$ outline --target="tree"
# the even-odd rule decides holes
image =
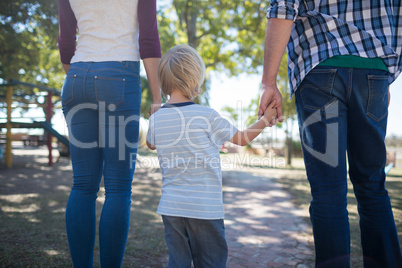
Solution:
[[[230,117],[233,121],[233,122],[237,124],[238,120],[238,116],[239,110],[238,112],[235,108],[228,106],[224,106],[221,110],[230,116]]]
[[[46,56],[41,56],[41,52],[47,52],[57,50],[57,44],[58,22],[57,18],[58,10],[57,1],[51,0],[30,0],[24,1],[2,0],[0,4],[0,78],[6,81],[10,79],[17,79],[22,81],[33,82],[41,79],[41,60],[45,60]],[[51,77],[46,77],[48,81],[52,81]]]
[[[290,93],[288,77],[287,73],[288,65],[287,55],[284,55],[281,61],[280,67],[278,73],[277,85],[282,95],[282,107],[284,122],[279,126],[285,128],[285,142],[286,150],[285,154],[286,158],[286,162],[289,167],[292,163],[293,141],[293,130],[294,123],[296,119],[296,115],[295,98],[290,99]]]
[[[57,1],[53,0],[34,0],[20,1],[4,0],[0,2],[0,77],[3,82],[13,79],[57,89],[61,89],[64,79],[64,75],[60,61],[57,47],[58,25],[58,8]],[[30,104],[35,104],[43,108],[45,104],[37,89],[28,88],[23,86],[17,86],[14,90],[14,101],[18,102],[23,111],[27,111]],[[0,95],[4,95],[5,87],[0,87]],[[59,97],[54,97],[53,101],[57,101]]]
[[[204,93],[200,100],[203,103],[207,102],[208,96],[208,75],[210,71],[217,71],[224,72],[229,75],[236,75],[243,72],[254,73],[258,72],[257,67],[262,65],[263,53],[263,47],[266,21],[265,16],[266,2],[254,0],[224,0],[216,1],[194,0],[173,0],[169,2],[160,3],[158,16],[159,30],[163,53],[176,44],[185,43],[192,45],[200,54],[206,64],[207,74],[207,82],[204,86]]]
[[[164,52],[175,45],[181,43],[188,43],[198,50],[206,65],[207,74],[211,71],[223,72],[230,76],[234,76],[240,73],[258,73],[263,63],[263,55],[266,21],[266,12],[269,2],[257,0],[220,0],[216,1],[194,0],[171,0],[160,4],[158,19],[162,48]],[[291,165],[291,158],[293,126],[296,112],[293,100],[289,100],[290,96],[288,82],[286,57],[284,57],[278,75],[278,85],[283,97],[283,114],[286,119],[281,127],[285,127],[288,161]],[[249,116],[246,124],[253,123],[257,116],[251,115],[253,109],[257,107],[257,96],[247,108]],[[208,97],[208,86],[204,86],[204,93],[200,101],[206,104]],[[227,107],[225,111],[233,116],[234,111]]]
[[[207,68],[207,74],[212,71],[223,72],[230,76],[245,72],[250,73],[257,73],[262,64],[263,56],[263,50],[266,22],[265,14],[268,2],[257,0],[219,0],[215,1],[197,0],[172,0],[170,1],[158,1],[158,20],[162,51],[165,52],[176,44],[187,43],[196,48],[204,60]],[[22,1],[2,0],[0,4],[0,78],[6,81],[11,78],[26,82],[40,84],[53,88],[60,89],[64,80],[64,74],[61,66],[57,47],[58,25],[58,6],[56,0],[32,0]],[[151,100],[146,80],[142,79],[143,93],[143,105],[142,114],[147,117],[147,108]],[[209,79],[203,84],[204,92],[199,101],[208,104],[208,97]],[[25,96],[19,100],[28,103],[40,103],[35,95],[29,99]],[[16,90],[22,94],[36,92],[22,87]]]

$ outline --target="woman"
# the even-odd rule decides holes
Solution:
[[[161,53],[156,18],[156,0],[128,0],[124,1],[110,0],[59,0],[59,20],[60,25],[59,42],[60,57],[67,75],[62,92],[63,110],[69,130],[70,147],[74,179],[66,210],[66,227],[71,256],[75,267],[92,267],[96,228],[95,209],[97,194],[102,176],[104,177],[105,197],[99,227],[100,255],[102,267],[121,267],[127,239],[130,217],[131,187],[138,144],[141,95],[139,68],[139,59],[143,60],[153,98],[153,107],[160,107],[161,97],[157,79],[157,69]],[[76,45],[77,25],[79,34],[78,40]]]

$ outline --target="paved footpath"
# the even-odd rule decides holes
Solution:
[[[284,268],[288,267],[303,268],[314,267],[314,260],[311,231],[308,223],[305,218],[307,213],[304,209],[295,206],[291,201],[291,196],[282,187],[278,180],[273,177],[289,174],[289,171],[276,169],[248,168],[230,168],[223,168],[223,175],[226,236],[229,249],[228,268],[240,268],[277,267]],[[39,155],[39,150],[29,151],[20,151],[16,150],[15,153],[26,154],[33,153],[40,156],[23,165],[40,167],[33,176],[32,183],[37,185],[41,191],[48,192],[51,187],[60,187],[64,185],[70,185],[70,175],[66,176],[64,172],[71,172],[70,165],[57,169],[51,169],[47,172],[57,172],[47,175],[47,180],[40,179],[44,172],[40,170],[46,165],[46,151],[41,151],[44,155]],[[166,267],[167,256],[154,265],[146,264],[140,267]],[[21,185],[19,192],[28,191],[27,186]],[[157,160],[155,156],[152,162],[157,166]],[[53,180],[56,176],[62,180]],[[15,165],[19,164],[16,160]],[[149,166],[147,170],[151,170]],[[11,191],[9,186],[7,189]]]
[[[272,178],[272,173],[262,169],[242,169],[241,171],[235,170],[223,171],[226,234],[229,250],[228,268],[247,267],[253,268],[262,267],[294,267],[299,268],[314,267],[314,256],[311,229],[305,219],[306,212],[292,204],[290,195],[282,189],[281,185]]]

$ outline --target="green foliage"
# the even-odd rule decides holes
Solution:
[[[203,95],[198,98],[197,102],[208,104],[209,76],[209,72],[212,71],[224,72],[231,77],[245,72],[250,73],[254,73],[258,72],[257,67],[262,65],[265,30],[266,23],[265,14],[267,3],[263,1],[253,0],[224,0],[216,1],[194,0],[171,0],[159,5],[158,19],[161,44],[163,53],[175,45],[184,43],[192,45],[199,52],[205,63],[207,74],[207,80],[203,87]]]
[[[266,21],[265,16],[266,2],[254,0],[245,1],[241,0],[225,0],[215,1],[193,0],[172,0],[172,2],[159,5],[159,13],[158,20],[163,52],[165,52],[174,45],[182,43],[187,43],[196,48],[206,63],[207,72],[214,70],[227,72],[230,75],[236,75],[243,72],[255,73],[257,67],[262,64],[263,49]]]
[[[246,120],[246,126],[249,126],[255,123],[258,119],[259,97],[254,99],[252,99],[250,103],[244,110],[248,116]]]
[[[43,68],[50,67],[45,61],[49,62],[54,57],[46,57],[57,51],[57,36],[58,30],[57,13],[57,1],[51,0],[35,0],[21,1],[3,0],[0,4],[0,76],[3,80],[16,79],[23,81],[30,82],[38,81],[45,85],[54,78],[48,72],[47,77],[43,76]],[[54,73],[61,71],[59,67]]]
[[[4,82],[13,79],[38,85],[42,85],[52,88],[61,89],[64,79],[64,72],[60,63],[59,54],[57,47],[58,27],[58,8],[57,1],[53,0],[35,0],[19,1],[3,0],[0,4],[0,77]],[[26,112],[32,104],[44,108],[46,104],[38,89],[34,89],[19,85],[14,87],[14,101],[19,103],[19,107],[22,113]],[[0,87],[0,95],[4,95],[5,87]],[[60,97],[54,97],[53,102],[58,101]]]
[[[196,48],[205,61],[207,69],[207,78],[210,71],[217,71],[224,72],[228,75],[236,75],[243,72],[256,73],[263,60],[263,48],[266,22],[265,15],[268,2],[256,0],[225,0],[215,1],[193,0],[158,1],[158,21],[162,52],[165,52],[176,44],[187,43]],[[0,79],[4,80],[15,79],[26,82],[44,85],[53,88],[60,89],[64,79],[64,75],[60,61],[57,47],[58,25],[58,6],[56,0],[32,0],[22,1],[2,0],[0,5]],[[146,116],[148,107],[151,101],[147,86],[143,84],[143,95],[144,99],[142,113]],[[204,94],[195,100],[199,103],[208,104],[208,92],[210,80],[203,84]],[[31,94],[32,90],[20,87],[19,91]]]
[[[221,109],[224,113],[228,114],[233,121],[236,122],[238,121],[238,111],[234,108],[229,106],[225,106]]]
[[[280,67],[278,73],[277,85],[282,95],[283,101],[282,103],[283,115],[285,122],[285,124],[289,123],[292,124],[296,117],[296,115],[295,98],[290,99],[290,92],[287,69],[288,71],[288,62],[287,55],[284,55],[284,56],[281,61]]]
[[[192,0],[173,0],[160,5],[158,14],[159,30],[163,52],[180,43],[187,43],[195,47],[202,57],[207,67],[207,76],[210,71],[224,72],[230,76],[234,76],[243,73],[258,73],[259,68],[263,63],[263,54],[266,22],[265,13],[270,1],[246,0],[226,0],[214,1]],[[294,99],[289,100],[290,96],[287,75],[287,58],[283,57],[278,75],[278,85],[283,97],[283,108],[284,118],[289,119],[285,123],[286,131],[291,134],[291,127],[296,114]],[[244,124],[249,125],[257,120],[258,97],[242,110],[248,118]],[[229,114],[237,122],[237,116],[235,109],[226,106],[223,110]],[[207,85],[199,102],[207,100],[208,89]]]
[[[288,64],[287,55],[284,55],[281,61],[280,67],[278,73],[277,85],[282,95],[282,106],[283,116],[284,120],[282,124],[279,124],[279,127],[284,127],[286,136],[285,140],[287,164],[291,167],[292,162],[293,144],[294,146],[293,139],[293,131],[294,123],[296,119],[296,115],[295,98],[290,99],[290,94],[289,83],[287,74]]]

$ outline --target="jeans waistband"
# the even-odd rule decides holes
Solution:
[[[70,68],[77,68],[82,69],[88,71],[94,71],[102,69],[107,69],[111,68],[116,69],[125,68],[132,71],[139,71],[140,62],[138,61],[104,61],[102,62],[77,62],[72,64]]]

